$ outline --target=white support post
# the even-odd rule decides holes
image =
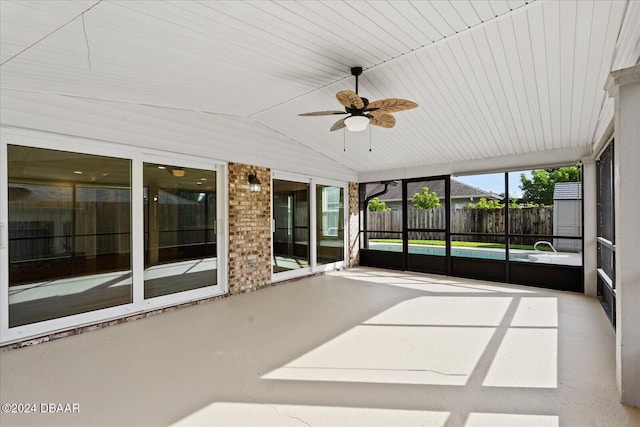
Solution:
[[[584,280],[584,291],[585,295],[596,297],[597,293],[597,199],[596,164],[594,160],[589,157],[581,159],[583,166],[582,168],[583,172],[583,240],[584,248],[583,252]]]
[[[618,388],[622,403],[640,407],[640,257],[637,252],[640,241],[640,198],[638,192],[638,186],[640,182],[640,64],[636,66],[611,72],[606,87],[610,97],[615,97],[614,128],[614,165],[616,272],[615,284],[616,290],[616,375]]]

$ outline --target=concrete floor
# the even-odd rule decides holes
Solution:
[[[0,415],[0,425],[123,426],[235,426],[362,425],[405,426],[640,426],[640,410],[619,404],[615,386],[614,333],[596,299],[576,294],[464,279],[363,268],[354,268],[211,302],[104,329],[0,354],[0,402],[35,404],[36,413]],[[51,409],[64,410],[67,403],[71,413],[51,413]]]

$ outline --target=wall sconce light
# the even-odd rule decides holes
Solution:
[[[259,193],[261,190],[261,183],[257,176],[254,174],[249,174],[248,179],[250,192],[255,193]]]

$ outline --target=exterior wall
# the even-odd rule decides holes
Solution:
[[[350,182],[348,188],[348,231],[349,235],[348,244],[348,258],[347,266],[351,267],[359,265],[359,248],[360,244],[359,233],[359,184],[355,182]]]
[[[553,217],[553,234],[567,236],[581,236],[582,228],[582,199],[575,200],[554,200]],[[582,251],[582,241],[580,240],[553,238],[553,245],[557,250]]]
[[[232,295],[256,290],[271,285],[271,174],[270,169],[235,163],[230,163],[228,167],[229,185],[229,291]],[[256,174],[261,183],[262,188],[259,193],[251,193],[249,189],[248,174]]]

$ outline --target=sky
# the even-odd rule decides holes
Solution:
[[[453,178],[478,188],[496,193],[504,193],[504,173],[493,173],[491,174],[459,176],[451,176]],[[520,197],[523,191],[519,188],[520,184],[520,174],[523,173],[529,178],[531,178],[530,169],[525,171],[517,171],[509,173],[509,190],[511,197]]]

